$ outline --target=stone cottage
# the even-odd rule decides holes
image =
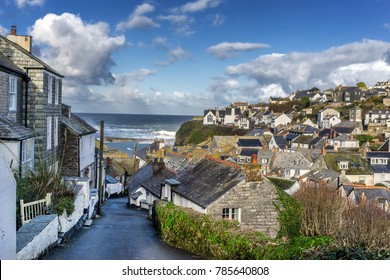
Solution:
[[[271,237],[276,237],[280,227],[278,213],[275,207],[275,202],[278,200],[276,188],[268,179],[264,178],[260,181],[252,182],[247,182],[243,174],[240,169],[239,165],[210,158],[202,159],[197,165],[188,166],[174,178],[165,180],[161,190],[161,198],[170,201],[179,206],[191,208],[201,213],[208,214],[217,219],[224,219],[237,220],[240,224],[257,230]]]

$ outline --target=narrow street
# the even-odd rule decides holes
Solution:
[[[196,257],[183,251],[168,246],[161,242],[151,221],[147,219],[147,213],[144,211],[127,208],[127,197],[122,198],[111,198],[102,206],[103,216],[93,220],[91,227],[84,227],[73,234],[68,241],[58,246],[43,258],[45,260],[148,260],[154,259],[161,260],[178,260],[195,259]]]

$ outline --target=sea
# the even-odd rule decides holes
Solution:
[[[176,115],[161,115],[139,114],[114,114],[92,113],[75,113],[80,117],[97,130],[96,138],[100,138],[100,122],[104,120],[104,133],[105,137],[121,138],[125,138],[129,140],[124,142],[104,142],[111,149],[115,148],[127,153],[128,153],[131,158],[136,144],[138,150],[150,144],[156,139],[164,139],[167,145],[173,146],[175,141],[175,136],[182,123],[192,119],[192,116]]]

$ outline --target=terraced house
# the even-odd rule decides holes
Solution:
[[[10,111],[15,111],[14,121],[32,130],[34,134],[35,142],[28,147],[34,147],[35,164],[40,161],[45,161],[58,168],[60,155],[59,142],[59,122],[61,115],[62,91],[62,80],[63,76],[47,64],[32,54],[32,37],[17,35],[16,27],[12,26],[11,33],[6,37],[0,36],[0,54],[18,70],[20,76],[10,77],[9,106]]]

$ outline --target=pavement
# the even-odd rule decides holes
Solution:
[[[41,259],[46,260],[154,260],[181,260],[200,259],[180,249],[173,248],[168,246],[161,241],[151,221],[147,219],[147,212],[133,208],[127,208],[127,197],[121,198],[111,198],[103,205],[102,210],[103,215],[98,218],[94,219],[92,224],[77,231],[67,240],[55,248]]]

